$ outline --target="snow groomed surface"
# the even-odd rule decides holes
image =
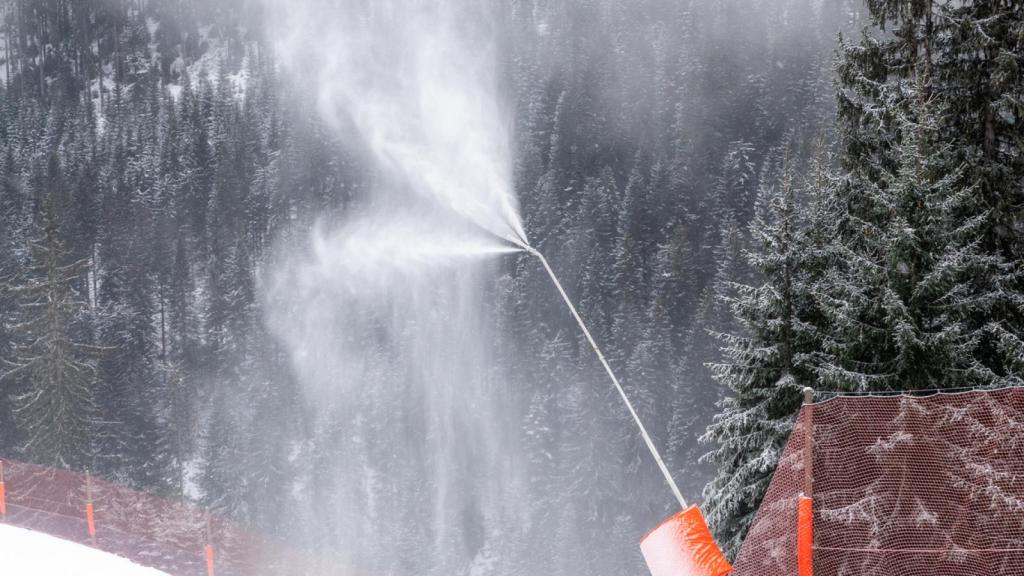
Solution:
[[[0,572],[6,576],[169,576],[165,572],[140,566],[124,558],[46,534],[16,527],[0,524]]]

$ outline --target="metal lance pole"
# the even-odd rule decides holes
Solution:
[[[525,250],[539,259],[562,297],[615,387],[640,431],[642,437],[648,449],[654,458],[664,478],[682,509],[686,509],[688,506],[685,500],[632,404],[597,344],[544,256],[538,251],[532,247],[523,245]]]

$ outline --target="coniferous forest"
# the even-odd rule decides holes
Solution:
[[[280,291],[272,271],[294,258],[311,230],[368,202],[376,177],[357,138],[327,124],[316,109],[316,79],[282,71],[262,0],[2,0],[0,58],[0,457],[92,473],[164,497],[188,500],[260,533],[307,548],[336,551],[369,574],[646,574],[635,543],[675,506],[626,415],[542,270],[526,259],[501,259],[482,290],[483,320],[501,339],[474,373],[501,390],[502,445],[516,448],[507,458],[453,457],[442,481],[461,497],[437,496],[437,459],[409,439],[434,436],[412,363],[372,328],[358,336],[376,342],[359,377],[366,392],[325,401],[308,387],[267,313]],[[687,497],[698,502],[727,554],[736,553],[773,473],[807,385],[823,393],[1017,386],[1024,375],[1024,4],[1008,0],[511,0],[498,6],[498,67],[512,123],[515,191],[529,239],[551,260],[638,407]],[[476,485],[478,477],[507,478],[497,495]]]

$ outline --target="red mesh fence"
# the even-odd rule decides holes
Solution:
[[[278,548],[224,520],[207,516],[206,512],[183,503],[166,500],[105,481],[66,471],[4,461],[3,468],[6,492],[6,523],[92,546],[176,576],[207,575],[206,546],[208,539],[214,548],[216,576],[247,576],[282,572],[274,567],[281,562]],[[95,540],[89,536],[85,507],[92,495],[96,533]]]
[[[768,491],[735,563],[736,576],[791,576],[798,573],[797,546],[797,506],[804,487],[805,421],[813,410],[812,440],[813,508],[813,563],[815,576],[987,576],[1024,574],[1024,388],[924,396],[840,397],[804,407]]]

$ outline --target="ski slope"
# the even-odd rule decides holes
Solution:
[[[79,544],[61,539],[42,533],[0,524],[0,573],[6,576],[168,576],[165,572],[140,566],[126,559]]]

